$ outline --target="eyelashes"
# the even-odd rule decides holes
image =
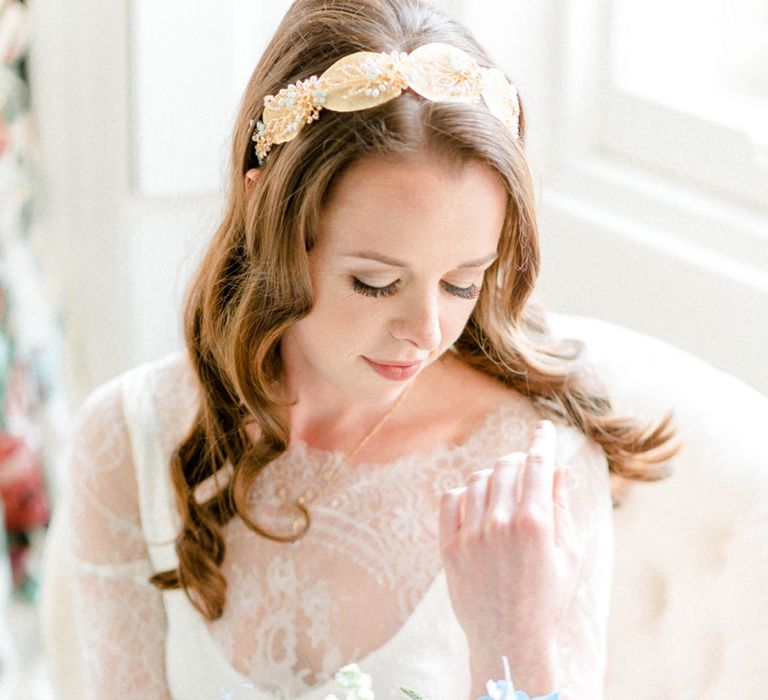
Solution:
[[[355,291],[361,294],[372,297],[388,297],[393,295],[399,290],[396,281],[384,287],[376,287],[368,285],[353,277],[352,286]],[[468,287],[458,287],[444,282],[444,287],[450,294],[463,299],[474,300],[480,295],[480,286],[473,284]]]
[[[353,277],[352,286],[355,291],[366,296],[377,297],[386,297],[391,296],[396,293],[397,289],[396,283],[392,283],[384,287],[376,287],[368,285]]]

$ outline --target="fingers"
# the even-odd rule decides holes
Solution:
[[[440,539],[442,545],[457,536],[459,530],[480,530],[489,516],[498,521],[507,521],[511,519],[518,496],[518,477],[526,458],[526,453],[512,453],[498,459],[493,469],[480,470],[471,474],[466,486],[452,489],[443,493],[440,506]]]
[[[498,522],[506,522],[512,519],[519,496],[517,486],[526,458],[526,454],[518,452],[509,454],[497,460],[493,473],[489,480],[488,511],[492,519]]]
[[[479,531],[489,522],[496,524],[511,522],[518,511],[527,516],[534,515],[535,521],[557,537],[558,542],[571,543],[575,536],[562,470],[556,470],[556,433],[554,425],[549,421],[541,421],[531,436],[528,453],[512,453],[499,459],[492,469],[483,469],[470,475],[466,486],[447,491],[442,495],[440,513],[440,544],[455,540],[460,530]]]
[[[465,495],[464,512],[463,520],[460,526],[473,530],[481,528],[487,507],[488,483],[488,477],[493,473],[494,469],[485,469],[472,473],[469,478]]]
[[[460,487],[446,491],[442,494],[440,506],[439,527],[439,539],[441,548],[445,549],[449,543],[455,539],[461,525],[460,518],[460,512],[463,494],[467,487]]]
[[[541,514],[547,522],[551,521],[553,508],[552,498],[554,482],[555,460],[556,450],[554,425],[549,421],[541,421],[533,432],[526,461],[526,465],[522,489],[520,507],[530,512],[536,512]]]

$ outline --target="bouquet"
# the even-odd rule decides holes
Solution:
[[[347,691],[344,700],[375,700],[375,696],[372,690],[372,680],[369,674],[363,673],[357,664],[353,663],[341,668],[336,674],[334,679],[338,688]],[[502,657],[505,675],[504,679],[496,681],[488,680],[486,687],[487,694],[480,697],[476,700],[559,700],[560,696],[558,692],[532,698],[525,692],[515,690],[511,678],[508,657]],[[430,700],[411,689],[401,687],[401,691],[412,700]],[[324,700],[342,700],[331,693]]]
[[[352,663],[343,667],[335,674],[334,679],[338,688],[345,691],[345,700],[375,700],[375,695],[372,689],[372,681],[371,676],[363,672],[356,663]],[[480,696],[477,700],[560,700],[560,692],[554,692],[545,696],[537,696],[532,698],[524,692],[515,690],[511,678],[508,657],[502,657],[505,678],[497,681],[489,680],[486,686],[487,695]],[[430,700],[415,691],[401,686],[400,690],[411,700]],[[221,700],[233,700],[236,687],[221,697]],[[324,700],[343,700],[332,694],[328,694]],[[251,683],[240,684],[237,688],[248,687],[253,687]]]

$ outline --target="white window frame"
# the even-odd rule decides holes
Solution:
[[[559,136],[548,155],[547,184],[553,191],[566,192],[608,212],[621,211],[622,216],[632,215],[645,226],[664,233],[670,247],[679,244],[711,255],[718,264],[734,264],[744,268],[759,289],[768,290],[768,143],[761,145],[760,138],[768,139],[768,133],[750,132],[748,124],[728,125],[679,111],[621,91],[609,78],[611,0],[595,0],[589,5],[580,5],[564,18],[569,35],[561,56],[564,84]]]
[[[767,171],[758,185],[765,156],[736,125],[716,125],[623,93],[610,84],[610,0],[582,0],[578,3],[539,0],[535,3],[462,3],[460,16],[519,87],[528,120],[526,148],[539,204],[540,229],[544,258],[537,295],[549,308],[611,320],[665,339],[768,392],[768,375],[762,355],[768,340],[768,198]],[[702,175],[705,164],[728,163],[720,175],[707,181]],[[692,147],[698,137],[708,148]]]

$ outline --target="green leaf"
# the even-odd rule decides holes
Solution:
[[[413,700],[428,700],[428,698],[425,698],[412,690],[406,688],[400,687],[400,690],[408,696]]]

